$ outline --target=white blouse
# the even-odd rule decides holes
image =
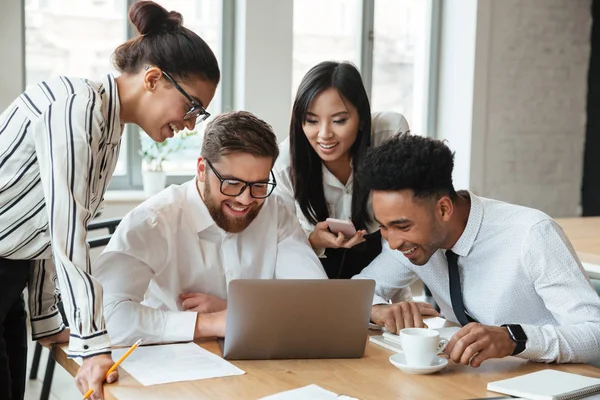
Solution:
[[[275,193],[283,198],[290,209],[295,211],[303,229],[308,236],[314,229],[314,225],[309,222],[302,212],[294,197],[294,190],[290,173],[291,166],[289,136],[280,145],[280,154],[274,168],[277,175],[277,184]],[[353,172],[350,176],[346,184],[342,184],[323,164],[322,167],[325,198],[330,217],[345,220],[351,220],[351,212],[353,185]],[[372,122],[371,145],[376,147],[386,140],[396,135],[410,132],[408,123],[404,116],[395,112],[381,112],[372,114]],[[379,230],[378,225],[373,218],[372,209],[369,205],[369,213],[372,221],[368,227],[368,234]]]
[[[57,286],[59,287],[66,315],[70,324],[70,336],[69,355],[87,357],[110,352],[110,345],[102,310],[102,287],[90,273],[90,260],[87,242],[87,225],[100,208],[103,197],[117,162],[123,126],[119,118],[120,105],[115,78],[110,74],[97,81],[62,76],[28,87],[0,116],[0,253],[0,257],[19,260],[33,260],[33,265],[28,285],[30,318],[33,339],[37,340],[56,334],[65,328],[57,306]]]

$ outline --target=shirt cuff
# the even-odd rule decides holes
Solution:
[[[167,314],[167,318],[162,337],[162,342],[186,342],[193,341],[195,329],[198,313],[187,311],[169,311]]]
[[[323,248],[314,249],[314,250],[318,258],[327,258],[327,256],[325,254],[326,249],[324,248]]]
[[[383,298],[376,294],[375,293],[373,300],[372,306],[373,304],[373,306],[381,304],[388,304],[390,303]]]
[[[545,347],[544,342],[543,335],[541,331],[541,327],[537,326],[520,324],[527,337],[526,347],[524,351],[516,355],[518,357],[531,360],[541,360],[545,351]]]
[[[45,315],[33,316],[30,317],[32,332],[32,337],[33,341],[42,339],[59,333],[66,328],[65,327],[62,317],[58,309],[53,310],[55,311]]]
[[[111,348],[109,337],[106,330],[102,331],[86,337],[82,337],[72,334],[71,333],[67,354],[69,358],[80,357],[87,358],[103,354],[111,354]]]

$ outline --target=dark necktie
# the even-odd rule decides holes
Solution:
[[[464,326],[470,322],[478,322],[466,314],[462,296],[460,278],[457,260],[459,256],[450,250],[446,250],[446,256],[448,263],[450,294],[452,306],[454,312],[460,324]]]

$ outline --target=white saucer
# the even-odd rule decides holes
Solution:
[[[393,354],[389,359],[392,364],[404,372],[408,374],[429,374],[434,373],[441,370],[447,366],[448,361],[445,357],[437,356],[431,366],[424,367],[420,367],[408,366],[404,354]]]

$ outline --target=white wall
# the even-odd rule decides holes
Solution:
[[[503,0],[493,2],[489,65],[488,120],[485,149],[485,184],[483,191],[489,196],[539,208],[555,216],[580,215],[581,189],[586,118],[587,75],[589,63],[591,23],[591,0]]]
[[[1,64],[0,85],[0,113],[23,91],[24,75],[24,65],[23,48],[24,48],[22,27],[23,21],[23,6],[22,1],[11,0],[11,1],[2,0],[0,16],[0,51],[2,63]]]
[[[437,138],[448,140],[448,144],[456,153],[454,175],[454,183],[457,188],[469,187],[470,171],[471,137],[473,121],[474,93],[475,52],[477,21],[477,0],[456,0],[444,2],[442,11],[440,35],[439,77],[437,121]]]
[[[582,170],[586,117],[587,73],[590,53],[591,0],[454,0],[444,2],[440,70],[440,92],[438,110],[438,136],[449,140],[450,146],[457,151],[455,182],[458,188],[468,188],[481,195],[541,209],[555,217],[580,215]],[[477,33],[475,44],[471,34],[474,29]]]
[[[293,0],[237,0],[236,9],[234,100],[235,108],[250,111],[271,124],[280,141],[288,136],[291,110],[292,55],[293,47]]]

